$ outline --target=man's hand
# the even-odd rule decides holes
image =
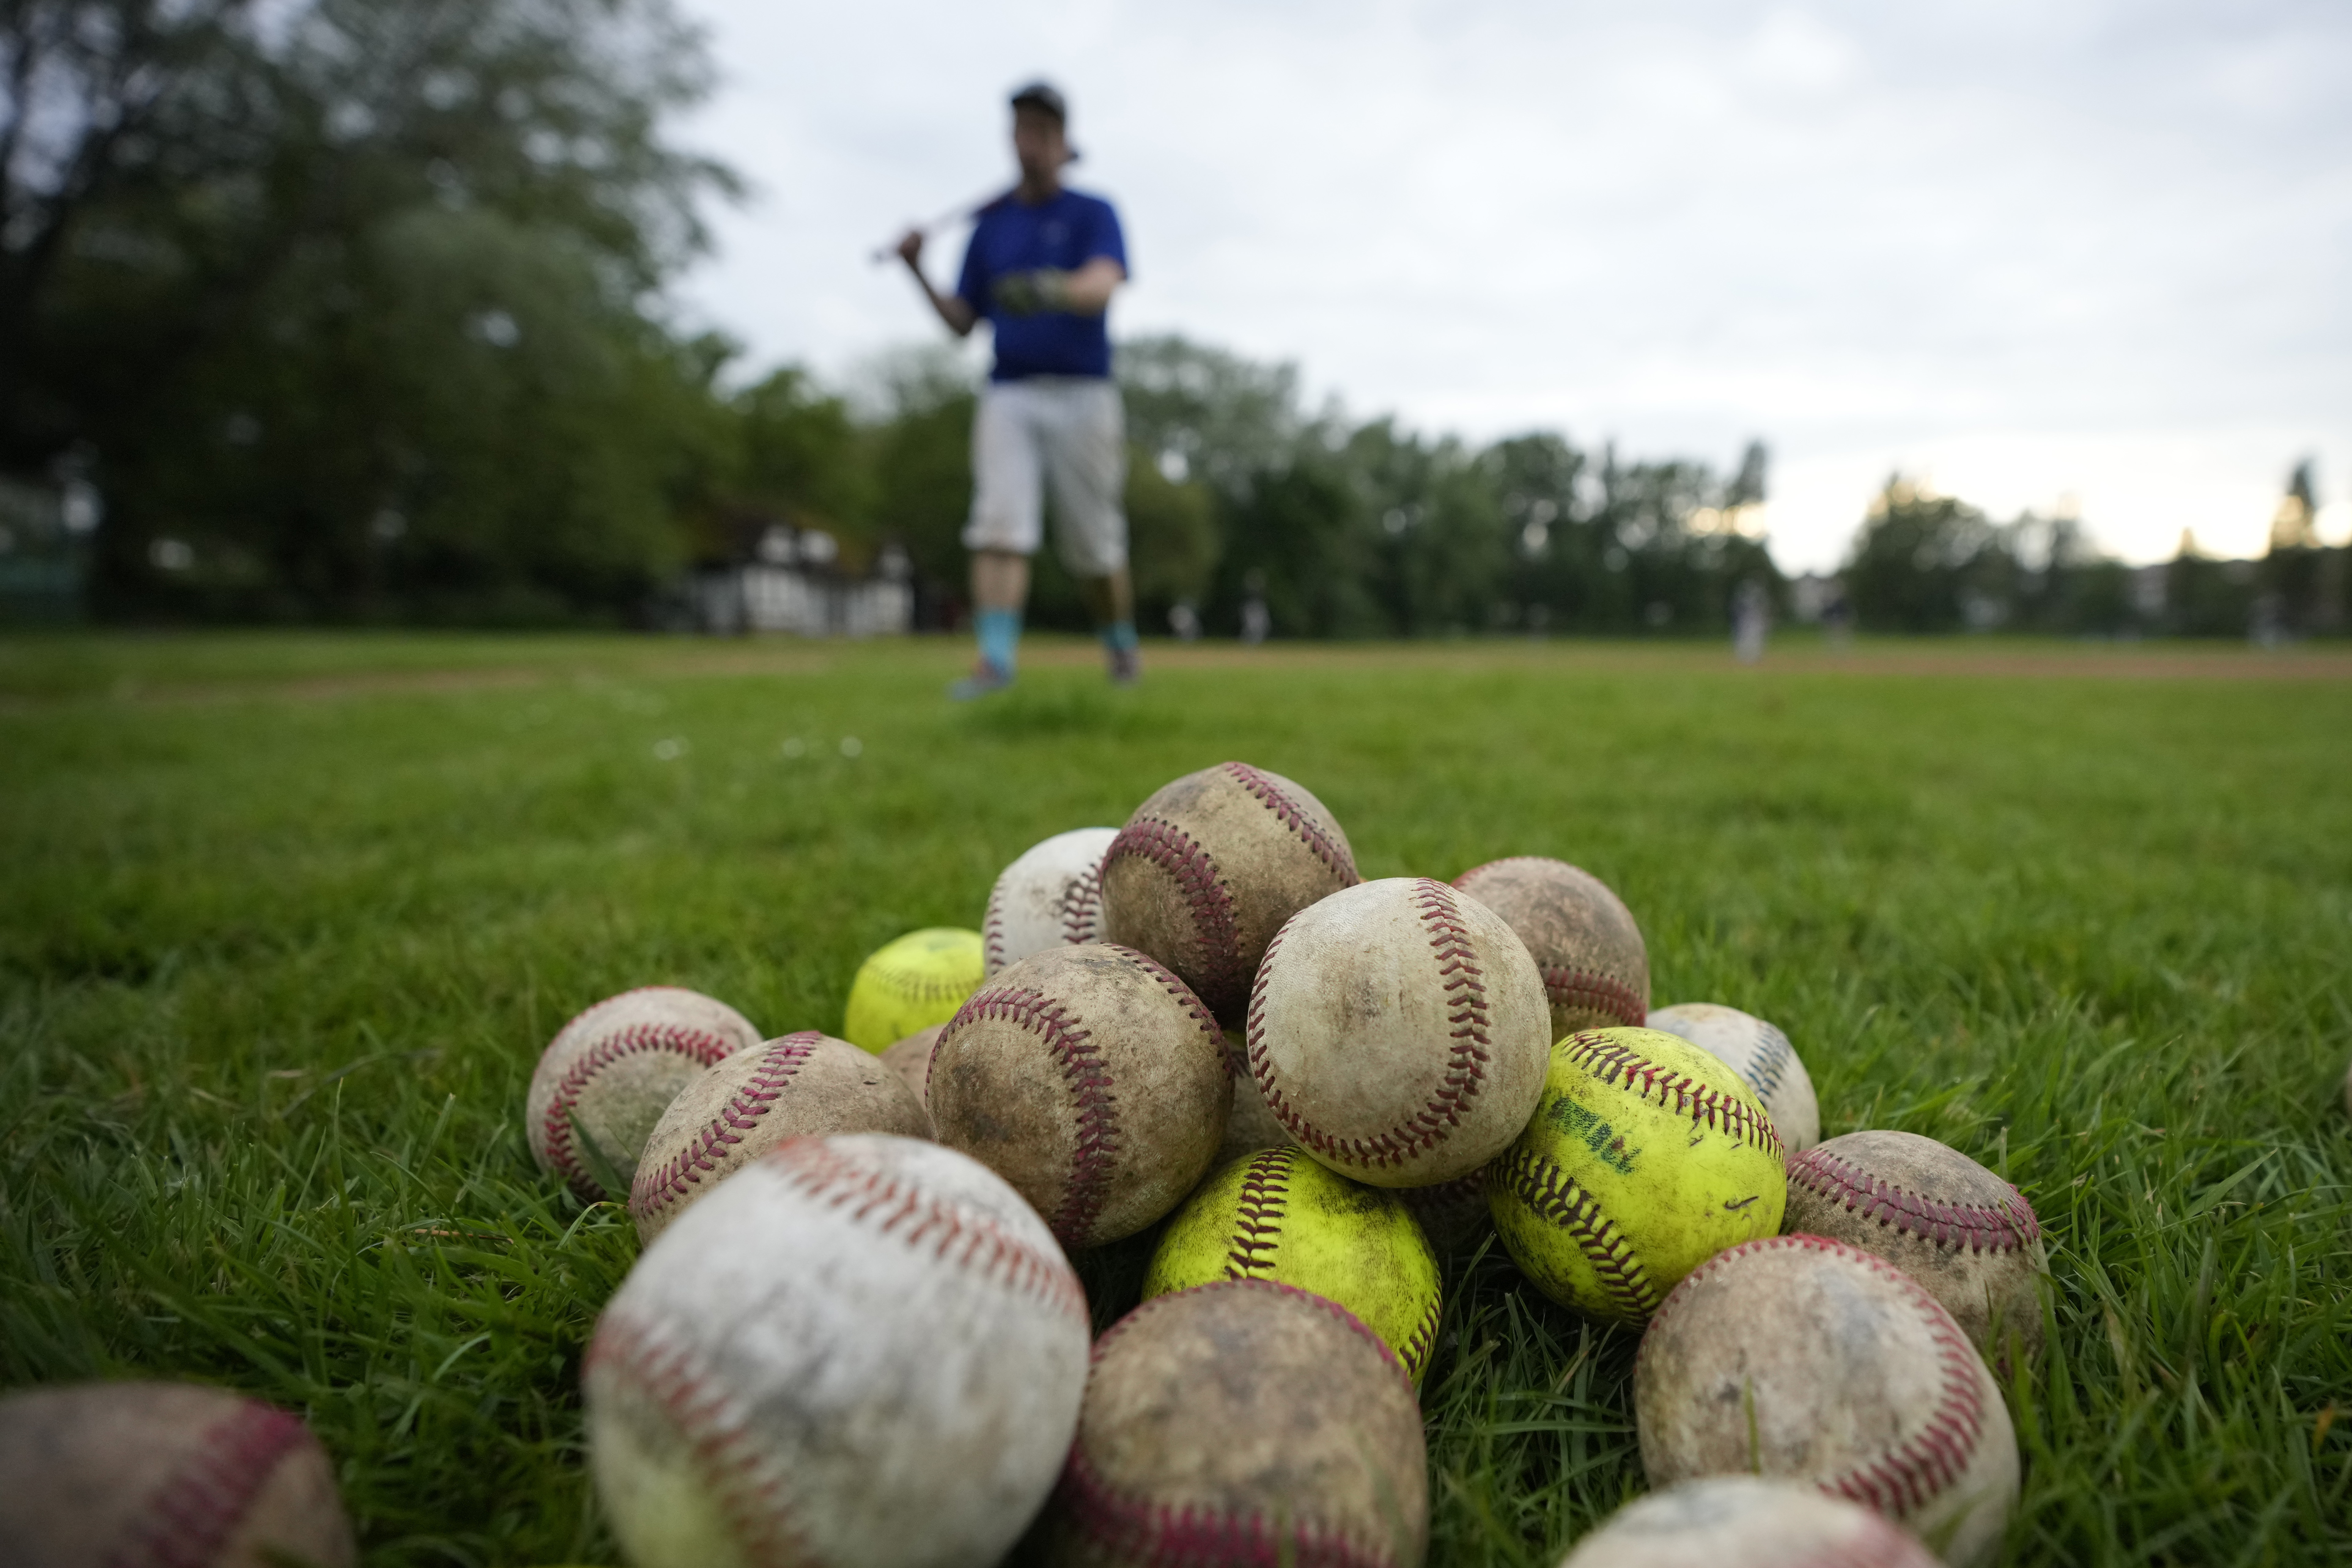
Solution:
[[[1007,274],[996,281],[992,291],[995,305],[1007,316],[1022,318],[1043,313],[1068,310],[1070,274],[1057,269],[1043,268]]]
[[[909,229],[896,246],[897,255],[910,267],[919,269],[920,260],[925,244],[925,236],[921,229]]]

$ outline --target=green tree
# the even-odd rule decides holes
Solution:
[[[2010,583],[2011,558],[2002,537],[1980,510],[1898,476],[1891,476],[1871,506],[1843,572],[1859,624],[1871,629],[1916,632],[1948,632],[1987,621],[1981,605],[2007,603],[1994,595]]]

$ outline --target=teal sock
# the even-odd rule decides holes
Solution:
[[[976,615],[975,622],[980,651],[983,659],[1008,675],[1015,671],[1016,653],[1022,622],[1021,612],[1010,610],[982,610]]]
[[[1121,621],[1102,629],[1099,633],[1100,640],[1107,648],[1116,652],[1131,651],[1139,646],[1138,633],[1132,621]]]

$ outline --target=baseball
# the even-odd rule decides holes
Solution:
[[[983,924],[984,953],[983,978],[992,977],[1009,965],[1047,947],[1104,940],[1099,877],[1100,862],[1119,831],[1112,828],[1084,828],[1059,833],[1030,848],[1005,868],[991,890]]]
[[[650,1242],[688,1207],[769,1149],[791,1137],[842,1133],[887,1133],[929,1138],[929,1117],[902,1076],[870,1053],[815,1031],[802,1031],[735,1054],[706,1071],[678,1094],[648,1137],[627,1204],[642,1241]]]
[[[1810,1485],[1743,1475],[1725,1475],[1691,1480],[1631,1501],[1579,1542],[1559,1568],[1937,1568],[1937,1561],[1916,1540],[1875,1512],[1826,1494]]]
[[[1167,1225],[1145,1275],[1141,1292],[1147,1300],[1224,1278],[1269,1280],[1297,1287],[1345,1307],[1383,1340],[1417,1385],[1433,1349],[1444,1300],[1436,1255],[1412,1215],[1395,1194],[1350,1181],[1318,1164],[1295,1146],[1265,1150],[1217,1170],[1179,1207]]]
[[[1547,857],[1519,856],[1492,862],[1463,873],[1453,884],[1495,911],[1521,937],[1540,970],[1551,1012],[1553,1038],[1580,1030],[1641,1025],[1648,1006],[1649,982],[1645,946],[1628,908],[1604,883],[1576,866]]]
[[[1654,1488],[1705,1476],[1750,1473],[1808,1481],[1906,1525],[1955,1568],[1985,1563],[1996,1552],[2019,1491],[2020,1461],[2010,1417],[1988,1367],[1946,1310],[1912,1278],[1882,1260],[1825,1238],[1789,1235],[1744,1243],[1702,1264],[1665,1300],[1645,1333],[1635,1361],[1634,1402],[1643,1464]]]
[[[972,996],[943,1030],[932,1051],[929,1092],[939,1139],[997,1171],[1035,1207],[1065,1246],[1076,1249],[1130,1236],[1171,1211],[1205,1173],[1223,1134],[1233,1089],[1223,1038],[1205,1008],[1182,981],[1143,954],[1108,943],[1045,949],[1011,967]]]
[[[2016,1188],[1969,1157],[1933,1139],[1898,1131],[1864,1131],[1834,1138],[1790,1160],[1785,1229],[1825,1236],[1872,1253],[1905,1270],[1942,1304],[1980,1352],[2000,1364],[2012,1332],[2028,1361],[2044,1338],[2038,1284],[2048,1266],[2035,1211]]]
[[[1507,1147],[1525,1124],[1543,1088],[1550,1026],[1541,980],[1525,947],[1499,916],[1444,883],[1420,877],[1361,883],[1293,915],[1268,946],[1250,998],[1246,1046],[1251,1071],[1269,1109],[1296,1142],[1339,1173],[1381,1187],[1427,1186],[1465,1176]]]
[[[854,977],[845,1015],[844,1039],[875,1054],[923,1028],[945,1022],[983,978],[984,946],[981,933],[955,928],[926,928],[901,936],[871,954]]]
[[[302,1422],[286,1412],[227,1391],[189,1384],[122,1382],[48,1386],[15,1392],[0,1403],[0,1558],[41,1568],[114,1568],[127,1564],[171,1564],[177,1568],[268,1568],[289,1560],[320,1568],[351,1568],[358,1555],[328,1455]]]
[[[686,1083],[725,1057],[761,1041],[759,1031],[740,1012],[712,998],[681,988],[650,987],[625,992],[593,1005],[568,1022],[543,1051],[529,1088],[525,1121],[530,1149],[541,1168],[562,1177],[585,1202],[625,1194],[649,1133]]]
[[[928,1110],[928,1084],[931,1050],[945,1025],[933,1025],[894,1043],[881,1053],[881,1061],[899,1073]]]
[[[713,1563],[819,1563],[983,1567],[998,1563],[1044,1502],[1068,1448],[1085,1388],[1090,1325],[1081,1285],[1041,1220],[1003,1180],[962,1155],[918,1140],[872,1134],[796,1139],[772,1151],[683,1217],[645,1251],[599,1320],[583,1373],[592,1472],[611,1525],[636,1568],[707,1568]]]
[[[1820,1142],[1820,1108],[1810,1076],[1785,1033],[1773,1025],[1738,1009],[1716,1004],[1689,1002],[1650,1012],[1644,1027],[1685,1039],[1730,1065],[1755,1092],[1772,1118],[1786,1149],[1792,1155]]]
[[[1105,856],[1100,870],[1105,937],[1150,955],[1182,978],[1220,1019],[1239,1025],[1251,982],[1270,938],[1294,913],[1360,881],[1351,848],[1335,820],[1314,796],[1288,779],[1234,761],[1176,779],[1150,797],[1121,829]]]
[[[1146,1301],[1104,1333],[1096,1345],[1076,1438],[1039,1531],[1045,1563],[1101,1568],[1142,1568],[1169,1563],[1343,1564],[1349,1568],[1418,1568],[1428,1545],[1427,1467],[1421,1413],[1411,1382],[1388,1345],[1340,1306],[1294,1288],[1258,1280],[1214,1282]]]
[[[1553,1046],[1539,1105],[1511,1149],[1488,1168],[1488,1195],[1496,1229],[1519,1268],[1551,1298],[1596,1318],[1639,1324],[1687,1273],[1725,1247],[1779,1231],[1787,1195],[1783,1150],[1761,1103],[1728,1066],[1683,1040],[1647,1030],[1619,1028],[1570,1034]]]

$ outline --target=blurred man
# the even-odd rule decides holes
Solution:
[[[1018,187],[980,210],[955,293],[941,296],[921,270],[921,231],[908,233],[898,250],[941,320],[961,338],[984,318],[993,329],[994,367],[978,406],[971,443],[975,497],[962,540],[969,550],[980,657],[971,674],[950,688],[950,695],[966,699],[1003,688],[1013,679],[1031,557],[1040,543],[1045,490],[1052,492],[1056,545],[1097,622],[1113,682],[1131,684],[1139,674],[1123,506],[1127,457],[1122,405],[1111,374],[1106,308],[1128,274],[1121,225],[1108,201],[1063,187],[1060,172],[1075,156],[1066,141],[1066,104],[1058,90],[1040,81],[1013,96],[1013,141],[1021,173]]]

